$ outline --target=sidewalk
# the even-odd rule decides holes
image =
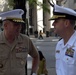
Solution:
[[[48,75],[56,75],[55,68],[46,69],[48,70]],[[31,69],[28,69],[27,75],[30,75],[31,71]]]
[[[60,40],[59,39],[59,37],[52,36],[46,37],[45,33],[43,36],[43,39],[39,39],[34,37],[36,36],[32,35],[29,36],[32,41],[45,41],[43,42],[50,41],[54,41],[52,42]]]

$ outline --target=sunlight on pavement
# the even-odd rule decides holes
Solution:
[[[60,39],[52,39],[52,41],[58,41]]]

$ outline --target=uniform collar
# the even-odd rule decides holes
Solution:
[[[18,37],[18,43],[22,43],[23,42],[23,38],[20,36],[22,36],[21,32],[20,35]]]
[[[0,43],[6,43],[7,41],[4,34],[4,31],[3,31],[1,32],[0,33]],[[19,43],[22,43],[22,39],[20,35],[19,35],[16,41]]]
[[[6,41],[4,34],[4,31],[1,31],[0,34],[0,43],[5,43]]]
[[[64,40],[63,39],[59,41],[61,42],[59,42],[62,47],[64,47],[68,45],[70,46],[74,46],[73,45],[76,39],[76,31],[75,31],[66,44],[65,46],[64,44]]]
[[[76,30],[70,38],[68,42],[67,43],[68,45],[73,46],[74,42],[75,44],[76,36]]]

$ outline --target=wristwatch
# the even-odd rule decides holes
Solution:
[[[38,75],[36,73],[32,73],[32,75]]]

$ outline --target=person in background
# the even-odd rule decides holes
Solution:
[[[24,23],[23,19],[22,21],[22,16],[24,13],[25,12],[21,9],[16,9],[14,10],[9,11],[1,13],[0,14],[1,19],[2,17],[3,25],[3,30],[4,31],[0,32],[0,75],[25,75],[25,67],[27,59],[28,54],[33,58],[32,69],[31,75],[38,75],[36,74],[37,72],[39,60],[39,55],[37,50],[33,44],[29,37],[24,34],[22,34],[20,33],[21,29],[21,25],[24,25],[21,23]]]
[[[74,29],[76,17],[76,12],[73,10],[69,8],[64,7],[56,5],[54,5],[53,15],[50,19],[50,20],[54,20],[53,24],[54,28],[54,33],[58,34],[62,39],[59,41],[58,42],[56,48],[56,52],[55,50],[56,54],[55,57],[56,55],[56,71],[57,75],[76,75],[76,31]]]
[[[39,39],[43,39],[42,33],[43,35],[42,30],[40,30],[39,35]]]
[[[48,72],[46,66],[46,60],[42,52],[40,51],[38,51],[39,55],[40,63],[39,61],[39,66],[38,70],[37,75],[43,75],[41,74],[45,75],[48,75]]]

